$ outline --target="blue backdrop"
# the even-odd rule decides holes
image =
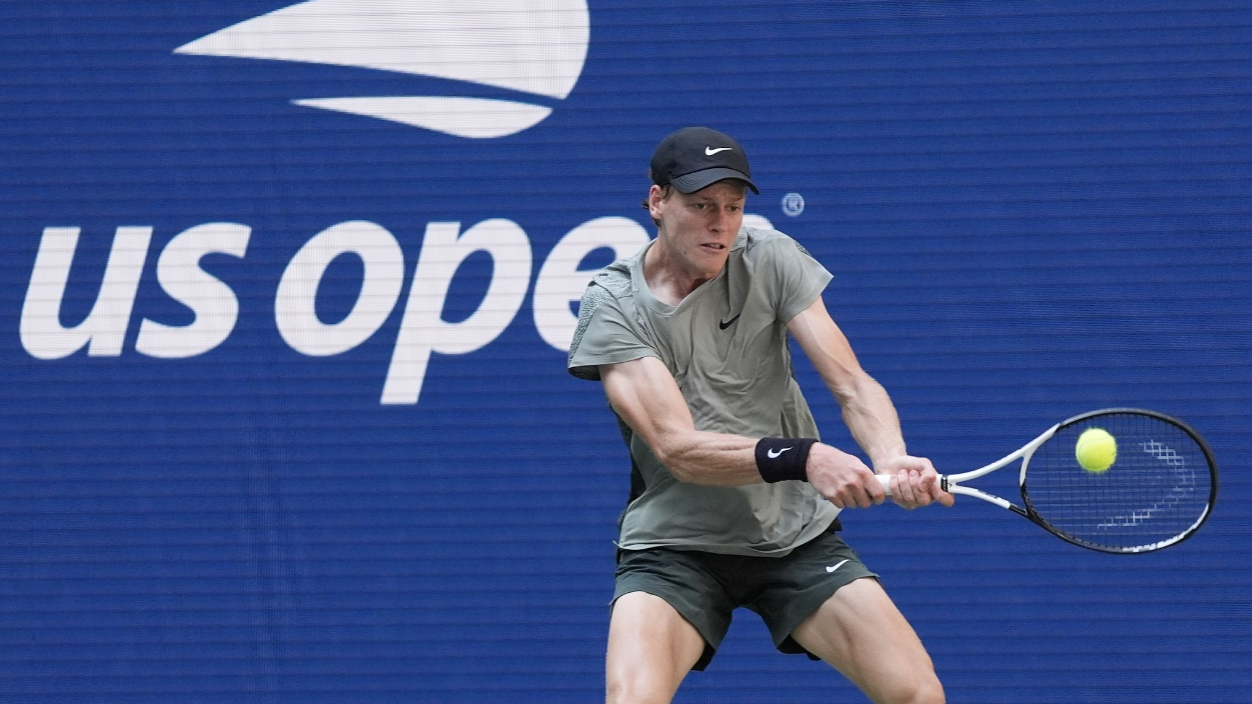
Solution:
[[[762,190],[748,212],[797,238],[836,275],[824,298],[869,370],[894,396],[912,449],[953,473],[995,460],[1066,416],[1105,406],[1144,406],[1184,418],[1208,438],[1225,473],[1216,513],[1196,538],[1157,554],[1124,558],[1085,552],[976,499],[909,513],[890,506],[844,513],[845,531],[927,643],[952,702],[1246,702],[1252,683],[1252,514],[1245,465],[1252,448],[1252,200],[1252,3],[1212,0],[786,2],[633,0],[354,2],[44,0],[0,3],[0,699],[18,702],[586,702],[601,698],[615,519],[627,496],[629,465],[599,386],[567,376],[563,352],[582,280],[646,238],[646,161],[658,139],[683,124],[707,124],[739,137]],[[759,619],[744,611],[709,671],[689,677],[678,702],[858,701],[854,689],[822,664],[774,653]],[[828,442],[849,444],[836,406],[807,366],[800,372]]]

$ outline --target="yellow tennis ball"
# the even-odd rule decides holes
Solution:
[[[1075,452],[1078,463],[1088,472],[1099,473],[1106,471],[1115,462],[1117,454],[1117,447],[1116,440],[1105,430],[1098,428],[1089,428],[1080,435],[1078,439]]]

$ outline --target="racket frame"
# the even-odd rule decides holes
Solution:
[[[1137,408],[1107,408],[1080,414],[1056,424],[1014,452],[994,462],[974,470],[950,475],[940,475],[940,487],[949,493],[975,497],[1020,515],[1066,542],[1096,551],[1114,554],[1134,554],[1154,551],[1179,543],[1195,534],[1211,514],[1216,501],[1218,482],[1217,464],[1210,448],[1200,435],[1185,423],[1173,417],[1154,411]],[[1168,539],[1150,544],[1119,549],[1086,541],[1068,534],[1045,521],[1032,509],[1026,486],[1026,478],[1030,459],[1036,450],[1062,429],[1084,422],[1092,418],[1111,414],[1132,414],[1154,418],[1179,428],[1194,440],[1204,455],[1211,478],[1209,496],[1204,511],[1188,529]],[[1008,500],[973,487],[963,486],[963,482],[981,477],[1004,467],[1021,459],[1018,483],[1024,506],[1019,506]],[[889,496],[891,475],[877,475]]]
[[[975,497],[1009,510],[1047,527],[1031,511],[1008,500],[972,487],[962,486],[960,483],[978,478],[1002,468],[1020,459],[1022,462],[1019,473],[1019,489],[1024,487],[1029,460],[1037,448],[1051,438],[1062,428],[1075,419],[1056,424],[1016,451],[994,462],[974,470],[951,475],[941,476],[940,482],[941,488],[950,493]]]

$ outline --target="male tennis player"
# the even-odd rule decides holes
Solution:
[[[826,311],[820,295],[832,276],[796,242],[780,232],[741,227],[747,189],[757,193],[743,149],[733,138],[708,128],[692,127],[670,134],[658,145],[651,162],[652,185],[645,204],[658,228],[658,236],[633,257],[612,264],[594,278],[583,297],[568,367],[575,376],[602,381],[632,459],[631,499],[621,518],[617,573],[607,653],[608,702],[669,702],[688,671],[706,667],[727,631],[733,610],[742,605],[762,615],[780,652],[810,654],[837,668],[876,702],[942,702],[944,694],[930,659],[915,633],[859,557],[835,534],[839,510],[882,503],[886,495],[874,473],[891,474],[891,498],[906,508],[951,501],[928,460],[908,455],[896,412],[886,392],[860,366],[847,340]],[[812,414],[792,374],[787,333],[794,337],[841,405],[846,424],[875,467],[820,441]]]

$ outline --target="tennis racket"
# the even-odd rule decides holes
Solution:
[[[941,487],[951,493],[976,497],[1021,515],[1069,543],[1101,552],[1129,554],[1158,550],[1179,543],[1194,534],[1209,517],[1216,498],[1218,480],[1217,467],[1210,449],[1196,431],[1177,419],[1148,410],[1119,408],[1088,412],[1058,423],[1018,450],[997,461],[976,470],[941,477]],[[1102,428],[1116,439],[1116,460],[1103,471],[1090,471],[1080,466],[1075,450],[1079,436],[1090,428]],[[1001,469],[1020,458],[1021,505],[962,483]],[[891,476],[878,475],[885,489]]]

